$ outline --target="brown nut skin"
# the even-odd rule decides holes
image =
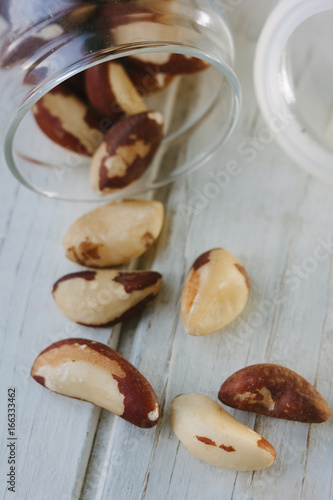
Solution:
[[[171,40],[179,38],[177,26],[171,26],[167,23],[163,24],[163,15],[159,15],[151,10],[151,6],[145,7],[144,2],[130,2],[120,2],[110,3],[103,6],[99,14],[99,27],[106,37],[116,45],[128,44],[128,40],[143,40],[147,39],[147,32],[149,40]],[[163,52],[163,46],[161,52],[147,53],[141,53],[128,57],[137,67],[145,71],[148,69],[155,74],[163,73],[173,75],[192,74],[206,69],[211,66],[206,61],[193,57],[181,54],[169,53]],[[168,13],[172,10],[173,6],[169,2]]]
[[[90,20],[96,7],[93,5],[78,5],[68,3],[65,10],[62,4],[60,8],[60,2],[50,2],[47,9],[48,15],[53,17],[57,22],[52,22],[49,26],[44,23],[40,23],[41,29],[38,30],[38,24],[35,25],[33,30],[26,29],[26,18],[20,13],[21,19],[17,18],[18,20],[23,22],[23,29],[15,29],[5,40],[0,51],[0,68],[7,67],[23,62],[24,60],[35,61],[43,59],[48,51],[49,53],[62,46],[70,34],[72,38],[74,32],[78,33],[82,25],[89,17]],[[59,8],[61,11],[61,16],[59,16]],[[13,11],[15,16],[15,9],[11,8]],[[0,12],[1,18],[3,13]],[[0,10],[2,2],[0,2]]]
[[[27,34],[25,34],[20,30],[6,38],[0,50],[0,67],[3,68],[11,66],[33,58],[37,60],[36,54],[46,53],[46,48],[51,46],[53,49],[60,45],[62,39],[66,33],[64,27],[60,22],[51,26],[46,26],[33,34],[29,34],[30,30],[26,30]]]
[[[65,316],[73,321],[86,326],[98,327],[111,326],[120,322],[139,311],[157,295],[162,285],[163,279],[160,273],[153,271],[130,271],[108,270],[99,270],[97,271],[84,271],[65,275],[54,284],[52,293],[56,304],[60,310]]]
[[[141,255],[156,241],[162,228],[164,213],[163,204],[157,201],[143,200],[124,200],[120,202],[112,202],[97,208],[76,220],[70,227],[66,233],[62,243],[66,256],[71,260],[85,266],[101,268],[124,264]]]
[[[144,69],[136,65],[131,62],[130,58],[123,58],[121,62],[136,89],[142,96],[146,96],[160,91],[169,85],[177,76],[159,72],[154,72],[149,66]]]
[[[113,61],[109,61],[90,68],[85,71],[85,83],[87,95],[91,104],[103,117],[107,117],[115,123],[125,116],[143,112],[147,109],[145,103],[121,64]]]
[[[30,36],[30,37],[24,39],[24,43],[20,42],[15,44],[10,39],[4,43],[0,52],[0,67],[2,68],[9,67],[27,58],[36,52],[44,46],[50,42],[46,39],[41,38],[43,37]]]
[[[84,72],[80,72],[71,77],[65,82],[66,86],[70,88],[76,96],[82,100],[86,103],[90,103],[89,102],[86,92],[85,85],[85,74]]]
[[[126,33],[131,33],[136,26],[142,22],[150,22],[154,21],[154,15],[151,11],[151,8],[145,8],[142,1],[139,6],[137,1],[128,0],[122,1],[113,0],[110,2],[102,4],[99,8],[97,18],[97,25],[106,38],[115,42],[121,42],[125,43],[125,39],[119,40],[116,31],[117,28],[122,27],[126,29]]]
[[[330,418],[330,409],[327,403],[315,388],[301,376],[288,368],[275,364],[263,363],[246,367],[232,374],[221,386],[218,397],[221,402],[234,408],[257,413],[277,418],[308,423],[322,423]]]
[[[142,428],[150,428],[156,425],[159,419],[159,408],[157,399],[154,391],[149,383],[141,373],[130,363],[113,349],[101,343],[85,339],[73,338],[59,341],[44,349],[35,360],[30,375],[41,385],[57,393],[94,403],[116,414],[132,424]]]
[[[103,141],[95,153],[92,159],[90,173],[90,180],[92,188],[101,195],[111,194],[126,187],[141,177],[152,162],[162,140],[163,134],[163,117],[159,112],[153,111],[149,111],[126,117],[114,125],[106,135]]]
[[[60,84],[42,97],[33,107],[33,111],[36,121],[40,128],[52,141],[65,148],[85,156],[91,156],[103,139],[103,135],[99,128],[100,118],[98,114],[77,97],[69,87],[64,84]]]
[[[193,74],[207,69],[211,66],[209,63],[198,58],[186,56],[182,54],[171,53],[171,54],[161,52],[163,53],[155,53],[139,54],[132,56],[128,56],[131,63],[141,69],[152,72],[155,74],[162,73],[170,75],[184,75]]]

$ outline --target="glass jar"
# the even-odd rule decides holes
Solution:
[[[146,98],[148,108],[164,111],[167,123],[164,139],[156,158],[142,178],[119,192],[103,198],[104,199],[134,195],[166,184],[204,164],[228,137],[236,124],[239,113],[241,97],[239,83],[232,69],[234,56],[232,35],[220,0],[139,0],[80,2],[65,0],[3,0],[0,4],[2,36],[0,50],[0,130],[7,162],[14,175],[27,187],[51,197],[74,200],[95,200],[100,198],[92,191],[89,181],[89,158],[63,148],[54,143],[38,128],[31,110],[34,104],[55,86],[92,66],[110,60],[139,54],[160,53],[162,58],[171,53],[199,58],[211,64],[210,68],[194,74],[179,76],[163,90],[151,94]],[[100,128],[104,132],[105,122],[101,119]]]
[[[333,186],[333,114],[332,109],[333,65],[332,45],[333,5],[332,0],[281,0],[270,14],[263,29],[257,44],[254,65],[254,81],[258,103],[268,126],[268,133],[273,136],[291,158],[310,173]]]

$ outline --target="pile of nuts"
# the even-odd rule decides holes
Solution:
[[[158,111],[148,110],[143,96],[165,88],[176,76],[195,73],[209,67],[209,64],[195,58],[182,56],[181,54],[149,54],[148,60],[139,55],[127,57],[121,62],[110,61],[92,67],[62,83],[43,96],[33,107],[33,114],[40,129],[51,140],[62,147],[91,158],[90,181],[92,189],[101,196],[112,194],[128,186],[139,179],[151,164],[163,138],[164,118]]]
[[[92,157],[90,173],[91,184],[94,190],[102,195],[121,189],[140,177],[152,161],[163,136],[163,116],[155,111],[147,111],[139,88],[147,61],[134,56],[123,64],[110,62],[88,69],[84,74],[85,86],[83,90],[80,78],[61,85],[44,96],[34,107],[34,115],[41,130],[59,145]],[[154,271],[104,269],[125,264],[143,254],[157,239],[162,229],[164,214],[163,205],[157,201],[139,200],[125,200],[109,203],[86,214],[72,224],[63,238],[64,252],[70,260],[89,269],[64,276],[53,285],[53,297],[60,311],[71,320],[90,327],[113,325],[139,310],[157,295],[162,285],[162,275]],[[139,427],[148,428],[156,425],[161,414],[154,390],[142,374],[124,358],[108,346],[92,340],[74,338],[57,342],[46,348],[35,360],[30,374],[36,381],[54,392],[87,401],[103,407]],[[189,451],[204,461],[217,466],[240,471],[258,470],[272,465],[276,456],[275,449],[266,439],[232,417],[217,403],[204,394],[181,394],[172,401],[171,418],[175,434]],[[233,321],[243,310],[248,300],[250,287],[248,275],[241,263],[227,250],[217,248],[201,254],[195,261],[185,281],[181,301],[181,314],[185,330],[190,335],[203,336],[219,330]],[[221,386],[218,397],[223,404],[236,408],[278,418],[310,423],[324,422],[330,417],[330,410],[326,402],[313,386],[293,371],[274,364],[260,364],[247,367],[231,375]],[[158,90],[175,78],[171,70],[176,60],[178,69],[181,55],[167,55],[163,63],[151,61]],[[186,66],[193,72],[207,67],[206,63],[186,57]],[[99,128],[100,115],[108,117],[113,124],[104,137]],[[87,139],[89,135],[95,138],[95,149]]]

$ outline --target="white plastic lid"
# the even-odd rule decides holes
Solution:
[[[281,0],[277,6],[272,12],[264,26],[257,45],[254,64],[254,82],[258,102],[264,117],[278,142],[291,158],[310,173],[328,183],[333,184],[333,132],[330,140],[322,134],[320,130],[311,130],[311,119],[307,121],[310,127],[305,125],[295,89],[294,82],[291,76],[290,60],[287,48],[291,37],[300,25],[313,16],[331,10],[333,13],[333,0]],[[333,65],[325,64],[321,75],[314,75],[318,82],[326,77],[328,72],[332,75]],[[332,54],[333,30],[331,30],[332,38],[326,52]],[[309,95],[308,99],[320,98],[320,91]],[[319,39],[322,30],[316,28],[316,35]],[[332,104],[332,100],[327,105],[327,111]],[[333,87],[331,87],[331,99],[333,96]],[[326,15],[322,15],[322,21]],[[324,42],[321,48],[325,48]]]

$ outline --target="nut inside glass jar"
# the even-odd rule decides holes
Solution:
[[[230,134],[237,120],[240,106],[240,91],[238,82],[232,70],[233,51],[231,35],[223,16],[217,24],[224,27],[224,43],[217,47],[213,43],[221,33],[211,36],[212,29],[205,31],[209,10],[191,6],[191,13],[196,12],[190,30],[185,21],[189,15],[182,3],[161,1],[153,2],[131,2],[130,13],[121,20],[121,24],[111,29],[112,39],[96,40],[96,32],[82,52],[63,58],[62,48],[38,58],[25,58],[18,67],[7,65],[1,72],[23,72],[23,81],[19,86],[27,92],[17,108],[6,132],[5,153],[8,164],[16,177],[27,186],[40,193],[60,199],[93,201],[133,196],[164,185],[202,166]],[[63,82],[67,85],[75,75],[83,75],[90,68],[112,61],[126,68],[131,59],[141,59],[146,75],[141,81],[135,81],[135,75],[130,76],[137,90],[142,95],[147,110],[160,112],[164,118],[164,137],[154,158],[142,175],[125,187],[105,193],[97,192],[92,189],[89,172],[92,159],[80,150],[69,149],[52,140],[38,124],[32,110],[43,96]],[[115,124],[108,117],[100,114],[99,129],[104,134]],[[142,23],[142,16],[133,15],[133,8],[144,8],[149,4],[150,18]],[[203,66],[195,71],[187,71],[187,63],[195,59]],[[76,48],[80,35],[64,43],[67,55],[73,43]],[[164,65],[166,61],[178,59],[182,63],[174,69]],[[93,150],[95,137],[86,137]],[[158,61],[158,65],[152,66],[151,60]],[[193,32],[197,35],[197,40],[193,40]],[[158,33],[161,40],[156,40]],[[149,36],[156,38],[150,41]]]

